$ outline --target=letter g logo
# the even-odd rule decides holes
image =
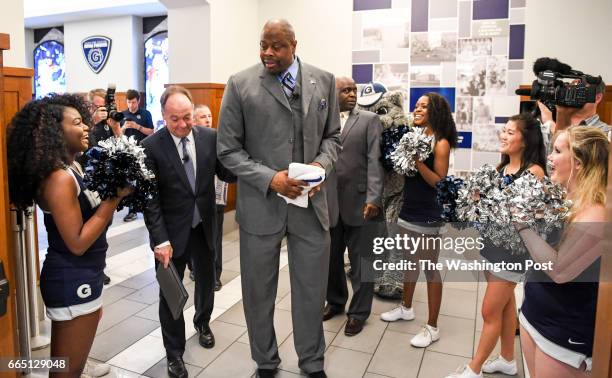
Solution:
[[[84,285],[80,285],[77,289],[77,294],[79,298],[86,298],[90,296],[91,294],[91,288],[89,284],[82,284]]]

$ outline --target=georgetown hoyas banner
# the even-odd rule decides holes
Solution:
[[[104,36],[92,36],[84,39],[82,42],[82,50],[87,63],[94,73],[98,74],[102,70],[106,63],[110,54],[111,48],[111,39]]]

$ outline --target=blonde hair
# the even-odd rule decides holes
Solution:
[[[605,133],[598,129],[593,127],[579,126],[573,126],[564,131],[568,134],[569,148],[571,152],[572,168],[574,165],[574,161],[578,161],[581,166],[576,175],[576,187],[575,194],[573,199],[574,203],[569,219],[570,223],[577,213],[587,206],[599,204],[605,206],[606,198],[606,191],[608,172],[608,164],[609,142]]]
[[[98,97],[105,98],[106,96],[106,90],[102,88],[96,88],[98,89],[93,89],[88,92],[87,98],[89,102],[93,102],[93,98],[96,96],[100,96]]]

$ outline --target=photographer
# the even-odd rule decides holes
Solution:
[[[154,133],[154,128],[151,113],[145,109],[140,109],[139,107],[140,95],[138,91],[131,89],[126,92],[126,101],[128,109],[123,112],[123,118],[121,121],[121,132],[128,137],[133,136],[139,144],[145,137]],[[137,214],[130,209],[129,210],[128,214],[123,218],[124,222],[131,222],[137,218]]]
[[[131,89],[126,92],[126,101],[128,109],[122,113],[125,115],[121,123],[121,129],[124,135],[128,136],[134,136],[139,143],[147,136],[153,134],[154,128],[151,113],[145,109],[139,109],[140,95],[138,91]]]
[[[100,88],[91,90],[88,94],[88,99],[90,103],[90,109],[94,126],[90,136],[91,142],[90,147],[97,146],[99,141],[107,139],[112,136],[121,136],[121,128],[119,123],[108,120],[108,113],[106,106],[105,98],[107,93],[105,89]]]
[[[121,128],[119,123],[109,118],[105,99],[107,92],[103,89],[100,88],[89,91],[88,98],[92,120],[94,125],[89,135],[90,142],[88,147],[91,148],[98,145],[98,142],[109,138],[113,136],[121,136]],[[74,162],[75,169],[82,171],[82,167],[86,166],[86,154],[81,154]],[[103,281],[104,285],[110,284],[111,278],[103,272]]]
[[[542,113],[542,122],[550,121],[553,134],[558,133],[573,125],[590,126],[595,127],[599,129],[609,136],[611,130],[611,126],[602,121],[597,113],[597,106],[602,101],[605,90],[605,84],[603,80],[597,85],[593,85],[596,92],[595,103],[585,103],[581,108],[575,108],[556,105],[556,123],[552,118],[552,113],[544,106],[539,103],[538,104]]]
[[[537,100],[538,108],[535,113],[542,121],[542,130],[549,153],[556,135],[572,126],[591,126],[603,131],[610,138],[611,126],[600,120],[597,111],[597,106],[602,101],[605,90],[605,84],[601,76],[593,76],[574,69],[570,66],[554,58],[542,57],[534,62],[533,71],[537,78],[532,84],[531,89],[518,89],[515,93],[521,95],[529,95],[532,100]]]

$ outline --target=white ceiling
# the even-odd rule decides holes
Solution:
[[[159,0],[24,0],[24,23],[26,28],[40,28],[63,25],[68,22],[130,15],[144,17],[156,16],[168,14],[166,8]]]

